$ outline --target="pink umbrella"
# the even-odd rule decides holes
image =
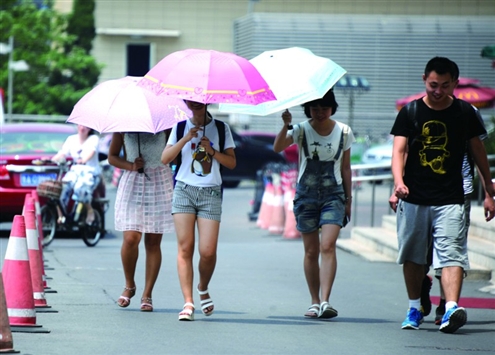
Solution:
[[[495,89],[478,86],[480,80],[467,78],[460,78],[458,86],[454,91],[454,96],[470,103],[479,109],[483,108],[487,108],[495,106]],[[422,92],[402,98],[396,101],[396,108],[399,110],[408,103],[412,101],[420,98],[426,95],[426,93]]]
[[[165,96],[159,97],[136,85],[143,77],[128,77],[106,81],[98,85],[81,98],[74,107],[67,121],[71,123],[80,124],[91,128],[101,133],[110,132],[141,132],[156,133],[172,127],[176,122],[185,120],[192,115],[190,111],[181,99]]]
[[[164,58],[149,71],[140,82],[139,85],[149,89],[157,95],[178,97],[187,100],[204,103],[238,103],[254,105],[276,99],[269,86],[255,67],[246,59],[231,53],[210,50],[189,49],[172,53]]]

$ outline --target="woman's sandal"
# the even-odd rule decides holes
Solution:
[[[180,321],[193,321],[194,319],[194,312],[195,308],[193,303],[188,302],[184,304],[183,309],[179,314],[178,319]],[[187,307],[192,307],[190,308],[185,308]]]
[[[333,308],[328,302],[322,302],[320,306],[320,312],[318,316],[320,318],[328,319],[331,318],[338,316],[338,311]]]
[[[117,301],[118,306],[124,308],[128,307],[130,304],[130,299],[134,296],[136,291],[136,287],[124,287],[124,292],[126,292],[126,291],[130,293],[130,296],[129,297],[125,296],[120,296]]]
[[[317,318],[319,317],[320,309],[320,305],[318,304],[312,304],[308,309],[304,315],[304,317],[311,318]]]
[[[148,297],[144,297],[142,298],[141,299],[142,304],[141,302],[140,310],[144,312],[152,312],[153,310],[152,298]]]
[[[211,298],[206,298],[208,299],[200,300],[200,302],[202,313],[206,316],[210,316],[213,314],[214,310],[214,306],[213,302]],[[210,293],[209,292],[207,288],[205,291],[200,291],[198,287],[197,290],[200,296],[206,295]],[[211,310],[208,311],[208,307],[209,309],[211,306]]]

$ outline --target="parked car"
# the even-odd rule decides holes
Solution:
[[[59,170],[56,165],[44,166],[34,165],[32,161],[36,159],[49,159],[59,151],[68,136],[77,132],[76,125],[53,123],[19,123],[15,124],[1,124],[0,129],[0,222],[11,222],[14,215],[22,214],[24,203],[25,195],[35,189],[40,182],[50,179],[55,179]],[[105,186],[101,184],[95,192],[100,197],[105,197]]]
[[[393,140],[389,139],[385,144],[377,145],[372,147],[365,151],[362,157],[362,164],[387,164],[387,167],[379,168],[375,168],[365,169],[361,172],[365,175],[376,175],[387,174],[391,173],[391,165],[393,144]]]
[[[257,171],[262,169],[267,163],[290,163],[284,155],[273,151],[273,144],[274,134],[271,141],[260,139],[256,139],[248,134],[238,134],[235,130],[231,128],[232,135],[236,146],[235,151],[237,164],[235,168],[231,170],[226,168],[222,169],[222,177],[224,187],[237,187],[242,180],[255,180]]]
[[[253,143],[258,145],[261,141],[269,147],[269,148],[273,150],[273,145],[276,135],[277,134],[272,133],[253,131],[245,131],[238,134]],[[282,153],[287,163],[298,163],[298,150],[297,145],[293,144],[285,149]]]

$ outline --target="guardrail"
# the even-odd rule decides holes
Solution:
[[[359,204],[359,182],[368,182],[372,185],[370,226],[374,228],[374,224],[376,205],[376,188],[380,183],[389,182],[390,187],[389,190],[389,197],[393,191],[393,177],[391,173],[387,174],[373,174],[373,171],[378,171],[386,168],[390,168],[390,163],[379,163],[375,164],[354,164],[350,166],[353,172],[352,183],[353,181],[353,195],[352,218],[352,226],[356,226],[359,217],[357,211]],[[476,201],[479,206],[483,204],[484,196],[483,186],[478,182],[478,189]],[[495,173],[495,154],[488,155],[488,160],[492,177]],[[365,170],[367,171],[367,175],[361,174]],[[392,210],[390,208],[388,214],[392,214]],[[475,175],[477,179],[477,171],[475,168]]]
[[[372,189],[371,197],[370,220],[371,227],[374,227],[374,223],[376,206],[376,188],[379,183],[387,182],[388,180],[390,186],[389,193],[389,197],[392,193],[393,189],[393,177],[391,173],[385,174],[373,174],[374,171],[379,169],[390,168],[390,163],[379,163],[375,164],[354,164],[350,166],[353,173],[352,181],[353,185],[352,217],[351,221],[353,227],[357,225],[359,215],[357,210],[359,205],[359,195],[360,187],[359,183],[366,182],[371,183]],[[362,175],[362,172],[366,170],[368,175]],[[388,214],[393,213],[390,208]]]

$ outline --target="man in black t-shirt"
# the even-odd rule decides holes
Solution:
[[[455,73],[455,63],[446,58],[435,57],[427,63],[423,77],[427,96],[415,101],[417,106],[415,117],[410,118],[405,107],[399,112],[391,132],[395,136],[392,160],[392,171],[394,178],[395,194],[399,199],[397,207],[397,227],[399,247],[398,263],[403,265],[404,276],[409,300],[409,308],[406,319],[402,324],[402,329],[418,329],[423,320],[423,315],[420,309],[421,285],[424,278],[424,266],[427,262],[427,254],[430,243],[433,242],[435,257],[434,269],[442,269],[442,285],[446,298],[446,312],[439,327],[441,331],[451,333],[466,324],[467,316],[465,309],[456,305],[459,299],[463,276],[463,267],[466,263],[467,255],[462,252],[463,242],[461,231],[465,223],[463,182],[462,177],[462,164],[467,142],[469,150],[475,161],[482,176],[487,193],[492,197],[495,193],[491,180],[485,148],[478,137],[487,132],[477,119],[474,109],[465,102],[449,95],[457,84]],[[495,216],[495,206],[492,199],[485,199],[485,210],[488,222]]]

